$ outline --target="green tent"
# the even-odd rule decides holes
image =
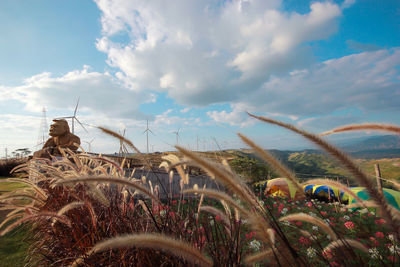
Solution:
[[[383,192],[386,199],[388,203],[397,209],[400,210],[400,192],[398,191],[386,188],[383,188]],[[365,200],[369,200],[371,199],[364,187],[353,187],[349,189],[356,194],[360,199]],[[349,204],[355,203],[358,201],[355,199],[347,193],[344,193],[343,200],[347,199],[349,200]]]

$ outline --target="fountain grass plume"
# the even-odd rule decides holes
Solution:
[[[244,202],[251,207],[261,208],[255,195],[250,193],[251,191],[241,180],[230,172],[224,167],[211,162],[197,155],[197,154],[178,146],[175,147],[184,155],[198,163],[201,167],[209,172],[213,173],[215,177],[234,193]]]
[[[335,240],[330,243],[324,248],[323,252],[325,252],[342,247],[352,247],[362,251],[366,253],[368,253],[368,248],[364,246],[364,245],[357,241],[352,239],[343,238],[341,239]]]
[[[292,214],[279,218],[279,221],[301,221],[308,222],[315,225],[320,227],[322,229],[328,234],[335,240],[337,239],[337,235],[335,233],[328,224],[321,219],[319,218],[314,217],[304,213],[295,213],[297,214]]]
[[[147,248],[166,251],[171,254],[181,258],[192,264],[202,266],[212,266],[213,262],[205,256],[197,249],[190,244],[186,242],[163,235],[157,234],[133,234],[127,235],[119,236],[102,241],[98,243],[88,252],[86,256],[108,250],[119,248],[126,248],[130,247],[143,248]],[[82,262],[82,258],[78,258],[70,267],[76,267]]]
[[[90,176],[86,177],[81,177],[58,181],[54,185],[57,186],[65,184],[74,184],[82,182],[85,183],[111,183],[118,184],[133,188],[134,189],[139,191],[143,194],[147,196],[157,202],[159,202],[159,199],[154,196],[148,189],[141,185],[136,182],[133,182],[123,178],[113,177],[112,176],[106,177],[100,176],[102,177],[93,177]]]
[[[382,211],[383,216],[387,221],[391,228],[399,235],[400,231],[400,225],[394,217],[391,212],[391,210],[386,200],[375,187],[372,182],[368,177],[347,154],[327,142],[320,137],[316,135],[303,130],[299,129],[292,125],[261,116],[257,116],[249,113],[248,114],[252,117],[264,122],[280,126],[301,135],[326,151],[331,155],[342,163],[349,170],[362,186],[364,186],[371,197],[373,199],[377,202],[380,207]]]
[[[387,132],[395,133],[396,134],[400,134],[400,127],[395,125],[387,124],[370,123],[367,123],[363,124],[356,124],[343,126],[336,128],[332,129],[332,130],[321,133],[320,136],[324,136],[333,134],[338,133],[350,131],[358,131],[373,130]]]

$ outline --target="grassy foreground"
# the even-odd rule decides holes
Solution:
[[[0,267],[6,267],[13,266],[15,267],[24,266],[24,258],[26,254],[28,248],[28,244],[24,240],[28,232],[26,227],[20,227],[3,236],[0,236]],[[25,187],[25,185],[17,183],[7,182],[3,182],[1,181],[9,177],[2,177],[0,179],[0,196],[4,193],[12,191],[19,188]],[[4,211],[0,210],[0,222],[2,222],[8,211]]]

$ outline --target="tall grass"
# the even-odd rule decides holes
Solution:
[[[257,264],[275,266],[305,266],[314,265],[325,266],[334,263],[345,266],[350,266],[357,262],[363,266],[369,263],[368,247],[362,242],[350,237],[327,221],[319,206],[310,200],[310,209],[315,210],[315,215],[305,214],[301,211],[286,215],[282,212],[276,213],[270,198],[259,199],[248,185],[233,172],[226,163],[212,162],[191,151],[177,146],[183,157],[169,156],[164,158],[167,162],[160,164],[170,173],[175,168],[180,177],[181,194],[173,197],[171,187],[173,176],[170,176],[170,189],[166,188],[161,184],[153,184],[145,178],[135,179],[124,172],[124,161],[120,164],[101,156],[91,156],[85,153],[77,154],[67,150],[62,151],[64,158],[59,161],[33,161],[15,170],[29,173],[25,178],[7,180],[11,182],[24,182],[29,188],[18,189],[0,199],[4,209],[10,210],[4,223],[0,227],[2,235],[23,224],[30,224],[33,240],[30,247],[30,260],[27,264],[33,266],[184,266],[192,265],[205,266],[237,266]],[[376,206],[381,210],[391,230],[398,241],[399,225],[396,213],[375,188],[349,156],[315,135],[286,124],[262,117],[250,115],[260,120],[287,128],[309,139],[338,159],[351,171],[358,182],[367,188]],[[189,188],[189,178],[187,165],[193,165],[201,168],[225,187],[221,190]],[[245,136],[240,135],[241,139],[266,161],[294,184],[298,192],[302,192],[302,186],[293,173]],[[311,244],[315,255],[312,260],[296,240],[300,235]],[[104,132],[126,142],[133,150],[140,152],[130,141],[110,130],[102,128]],[[312,226],[321,228],[325,234],[317,237],[308,230]],[[143,162],[151,172],[154,167],[143,154]],[[330,181],[325,181],[347,191],[346,186]],[[167,199],[160,199],[159,194],[161,189],[166,191]],[[308,227],[299,226],[298,222],[304,222]],[[361,204],[371,206],[359,199]]]

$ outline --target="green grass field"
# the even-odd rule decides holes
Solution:
[[[28,249],[28,244],[24,240],[27,235],[27,229],[23,227],[20,227],[4,236],[0,237],[0,267],[8,267],[12,266],[15,267],[24,266],[24,258],[26,254],[26,250]],[[25,185],[23,184],[11,182],[2,182],[8,177],[2,177],[0,180],[0,195],[18,188],[25,187]],[[0,222],[2,222],[8,211],[0,211]]]

